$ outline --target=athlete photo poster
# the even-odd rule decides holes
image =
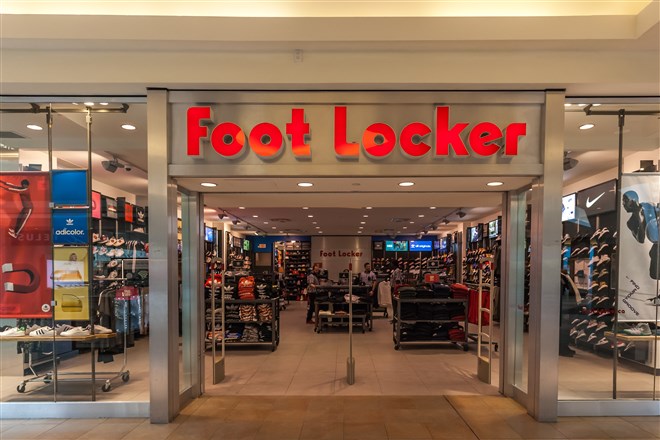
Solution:
[[[51,211],[49,206],[50,196],[50,180],[47,172],[1,172],[0,180],[0,318],[47,318],[51,316],[52,291],[48,284],[47,268],[51,253]]]
[[[659,272],[660,266],[660,251],[658,247],[658,237],[659,233],[658,216],[660,209],[660,173],[636,173],[634,174],[623,174],[621,182],[620,230],[619,259],[618,303],[619,314],[618,319],[623,322],[655,322],[660,312]]]

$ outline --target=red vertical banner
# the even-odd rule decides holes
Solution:
[[[52,251],[51,234],[50,181],[48,172],[2,172],[0,178],[0,318],[51,318],[52,283],[49,282],[49,263]]]

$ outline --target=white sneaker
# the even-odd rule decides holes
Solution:
[[[17,327],[13,327],[2,332],[0,332],[0,337],[13,337],[26,336],[25,330]]]
[[[100,325],[94,325],[94,330],[95,334],[109,334],[114,332],[112,330]]]
[[[74,328],[73,326],[66,324],[62,324],[55,327],[55,332],[57,335],[61,335],[62,332],[67,331],[68,331]]]
[[[29,333],[29,336],[35,337],[36,336],[54,336],[55,332],[52,328],[48,326],[44,326],[37,329]]]
[[[81,327],[75,327],[69,330],[65,331],[64,331],[59,335],[65,337],[87,336],[90,334],[89,330],[84,329]]]

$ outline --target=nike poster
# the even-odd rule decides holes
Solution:
[[[660,305],[659,287],[660,252],[658,245],[658,215],[660,211],[660,174],[638,173],[622,175],[621,190],[620,228],[618,298],[619,321],[637,321],[656,322]]]

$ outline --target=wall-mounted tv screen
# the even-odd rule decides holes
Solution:
[[[205,241],[208,242],[214,242],[215,240],[215,229],[210,227],[205,227]]]
[[[468,235],[471,243],[472,242],[477,242],[479,239],[479,232],[478,227],[470,227],[472,228],[468,228]]]
[[[409,243],[409,247],[410,251],[431,251],[432,249],[432,241],[418,240],[411,240]]]
[[[576,194],[574,193],[562,197],[562,221],[575,220],[576,210]]]
[[[403,252],[408,251],[408,241],[386,241],[385,244],[385,250],[388,251],[401,251]]]
[[[251,242],[249,240],[245,239],[243,242],[243,250],[246,251],[250,251],[251,247]]]
[[[499,224],[497,218],[496,220],[490,221],[488,224],[488,237],[491,238],[496,238],[499,234]]]
[[[439,250],[442,252],[447,252],[448,248],[448,242],[447,238],[442,238],[439,242]]]

